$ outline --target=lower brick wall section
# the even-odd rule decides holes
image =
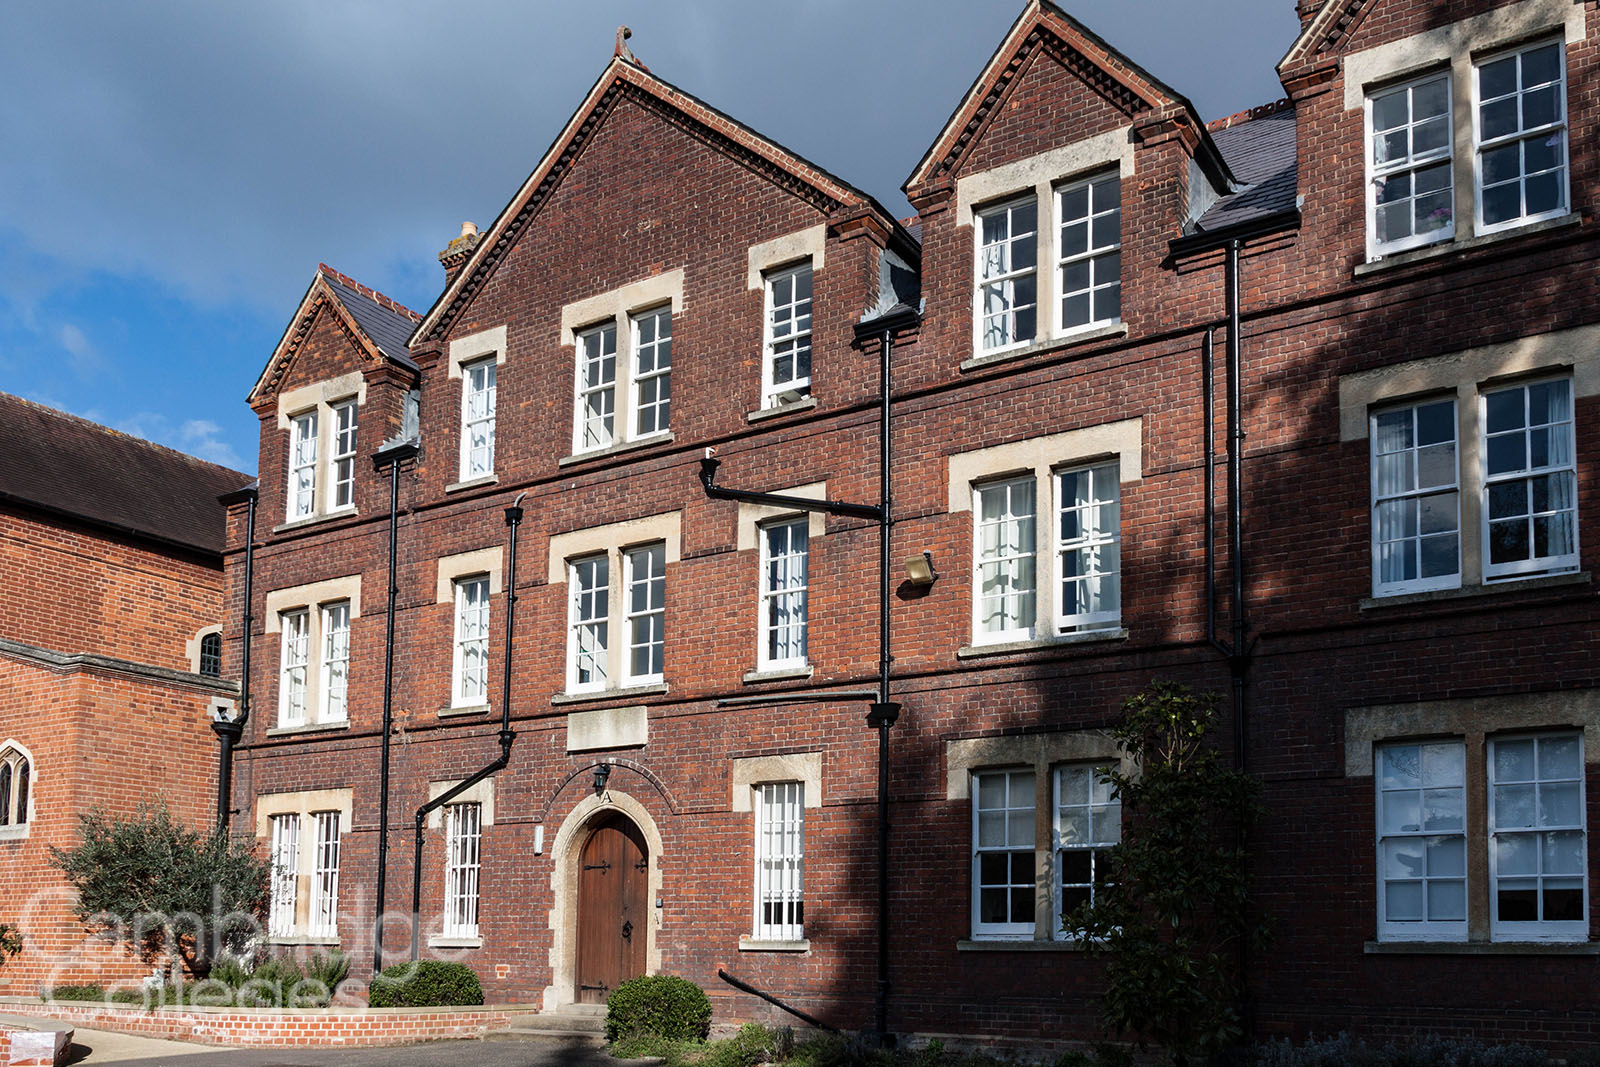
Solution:
[[[16,1016],[47,1018],[71,1023],[77,1026],[164,1039],[188,1040],[207,1044],[247,1047],[351,1047],[397,1045],[439,1040],[475,1039],[509,1027],[511,1018],[536,1012],[536,1007],[515,1005],[462,1008],[403,1009],[338,1008],[295,1012],[200,1007],[155,1009],[110,1007],[97,1003],[74,1004],[60,1003],[44,1004],[32,998],[0,998],[0,1013]]]

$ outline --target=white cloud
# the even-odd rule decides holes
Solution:
[[[68,322],[58,330],[58,341],[68,354],[74,371],[78,377],[87,380],[103,372],[107,362],[79,326]]]

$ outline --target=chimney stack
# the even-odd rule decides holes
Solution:
[[[452,283],[461,269],[466,263],[478,245],[481,236],[474,222],[466,221],[461,224],[460,236],[451,240],[445,249],[439,253],[438,258],[446,273],[446,288]]]

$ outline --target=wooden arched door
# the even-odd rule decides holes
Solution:
[[[648,931],[649,854],[641,833],[630,820],[615,814],[595,828],[581,850],[578,886],[576,984],[576,1000],[580,1003],[605,1003],[609,994],[619,983],[644,974]]]

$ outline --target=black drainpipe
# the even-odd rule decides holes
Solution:
[[[1242,489],[1242,452],[1245,434],[1242,428],[1241,396],[1242,390],[1239,255],[1243,241],[1235,237],[1227,243],[1226,285],[1228,325],[1227,363],[1228,367],[1229,418],[1229,529],[1231,588],[1231,638],[1232,654],[1229,658],[1231,676],[1236,768],[1247,770],[1247,744],[1245,688],[1245,674],[1249,667],[1250,649],[1246,647],[1247,625],[1242,527],[1243,508]]]
[[[510,728],[510,708],[515,609],[517,600],[516,575],[518,529],[525,513],[520,504],[526,492],[518,494],[512,505],[505,509],[505,520],[509,530],[509,554],[504,662],[503,671],[501,727],[499,733],[500,754],[495,760],[444,793],[419,807],[415,812],[411,920],[410,958],[414,961],[419,958],[420,902],[422,878],[423,836],[425,821],[429,813],[445,805],[479,782],[508,766],[515,734]]]
[[[247,503],[247,521],[244,565],[243,612],[243,629],[241,647],[241,671],[239,715],[231,720],[213,719],[210,727],[220,742],[218,777],[217,810],[217,829],[220,834],[228,831],[231,812],[231,781],[234,748],[241,738],[250,713],[250,649],[251,645],[254,537],[258,490],[253,485],[220,497],[224,506],[242,502]]]
[[[380,755],[379,820],[374,918],[374,942],[373,975],[382,971],[384,914],[386,903],[389,816],[390,766],[392,723],[393,667],[398,586],[397,579],[397,545],[400,472],[402,463],[418,454],[419,446],[415,438],[379,451],[373,458],[375,467],[389,466],[391,485],[388,536],[388,568],[385,657]]]
[[[889,730],[899,718],[900,706],[890,700],[890,670],[892,662],[890,631],[892,498],[891,381],[892,339],[895,331],[918,324],[921,312],[903,305],[888,314],[858,324],[855,332],[858,343],[876,337],[881,341],[880,384],[880,502],[874,506],[834,500],[817,500],[778,494],[732,489],[714,484],[719,462],[710,448],[701,462],[700,479],[708,498],[870,519],[878,523],[880,546],[879,577],[879,685],[867,717],[867,725],[878,732],[878,859],[877,974],[874,997],[874,1031],[880,1044],[890,1044],[887,1026],[890,909],[889,872],[890,811],[889,806]]]

